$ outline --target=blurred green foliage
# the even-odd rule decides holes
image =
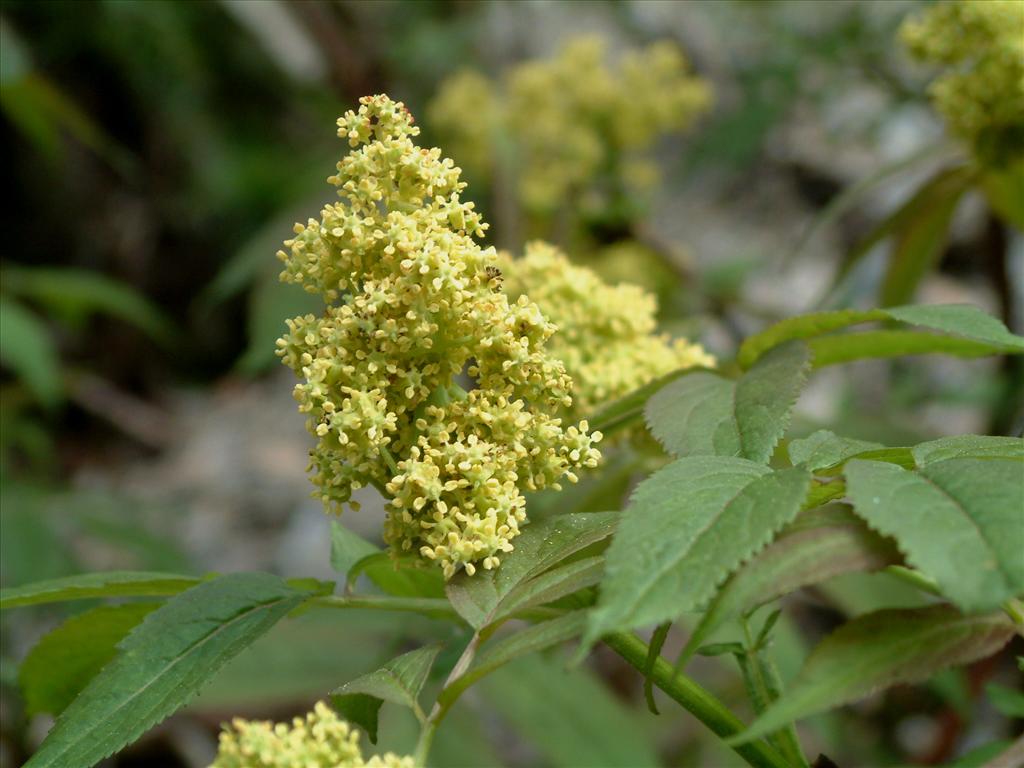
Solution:
[[[514,4],[453,2],[172,2],[168,0],[4,0],[0,13],[0,156],[12,193],[0,212],[5,241],[0,287],[0,583],[11,585],[107,566],[190,572],[197,568],[174,528],[174,511],[116,493],[68,488],[75,471],[113,443],[150,456],[134,439],[111,440],[108,423],[85,409],[75,393],[83,374],[98,377],[127,396],[149,402],[172,387],[206,387],[225,377],[254,377],[271,370],[283,318],[315,310],[317,300],[279,281],[275,253],[296,219],[331,198],[324,176],[343,148],[333,132],[334,119],[365,93],[387,90],[421,114],[442,78],[467,65],[495,74],[547,44],[525,15],[507,35],[501,27],[520,12]],[[661,158],[668,188],[687,190],[709,178],[727,179],[715,189],[739,189],[766,175],[785,177],[809,207],[824,210],[849,181],[840,171],[778,156],[773,145],[795,118],[824,114],[835,144],[878,141],[893,111],[926,105],[920,70],[908,70],[893,36],[913,2],[834,3],[721,1],[684,4],[696,32],[657,23],[634,2],[587,3],[618,43],[637,45],[665,36],[686,46],[697,72],[715,81],[717,108],[685,147]],[[573,755],[588,754],[626,765],[631,754],[676,765],[726,765],[732,757],[667,718],[639,720],[640,691],[622,683],[614,664],[566,672],[559,656],[521,661],[491,677],[477,698],[461,702],[435,745],[436,765],[574,765]],[[429,620],[355,613],[309,615],[279,626],[231,664],[190,710],[210,732],[227,715],[288,713],[332,684],[372,670],[410,640],[443,636],[447,629]],[[909,444],[928,436],[915,408],[927,397],[983,414],[1004,408],[996,423],[1013,425],[1014,378],[979,367],[951,378],[945,369],[897,364],[880,372],[878,389],[858,393],[841,380],[830,417],[800,417],[796,432],[807,433],[824,424],[857,437]],[[731,258],[659,273],[669,317],[688,332],[711,325],[728,345],[744,326],[772,315],[750,300],[748,286],[773,282],[775,264],[759,242]],[[812,743],[867,765],[906,759],[898,723],[920,712],[965,711],[971,681],[950,678],[911,698],[814,720]],[[795,624],[820,636],[845,616],[918,598],[886,576],[836,578],[779,622],[773,651],[785,677],[799,666],[806,651]],[[29,723],[5,703],[15,699],[12,648],[52,625],[58,613],[41,609],[2,629],[3,756],[24,754]],[[624,496],[637,467],[622,455],[618,470],[561,496],[530,499],[538,517],[576,502],[591,510]],[[1015,178],[990,172],[981,182],[993,207],[1009,220],[1022,210]],[[384,708],[383,747],[407,752],[415,738],[415,723]],[[722,660],[703,660],[701,669],[733,703],[744,698],[740,680]],[[840,94],[868,85],[878,100],[854,114],[830,112]],[[875,288],[854,280],[839,303],[863,302]],[[986,264],[975,258],[963,279],[972,285],[988,280]],[[543,694],[548,710],[524,700],[524,679]],[[830,224],[854,213],[876,192],[871,187]],[[980,765],[989,754],[977,753],[957,764]],[[644,277],[665,265],[656,261],[636,270]],[[974,240],[972,254],[999,249]],[[854,215],[857,241],[868,228]],[[341,634],[349,656],[331,646]],[[731,626],[718,639],[735,639]]]

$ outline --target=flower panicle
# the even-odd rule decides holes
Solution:
[[[714,367],[717,360],[699,344],[657,332],[657,298],[641,287],[626,283],[614,285],[605,282],[590,268],[572,264],[565,254],[547,243],[536,241],[526,244],[524,254],[519,260],[502,253],[500,266],[510,295],[527,295],[558,328],[548,345],[552,353],[562,360],[574,383],[572,407],[564,415],[570,420],[590,412],[671,371],[698,366]]]
[[[932,82],[929,92],[936,108],[944,117],[953,133],[965,140],[983,165],[998,166],[1024,161],[1024,3],[1019,0],[946,0],[908,18],[901,27],[900,36],[912,55],[921,60],[945,67],[945,71]]]
[[[545,348],[556,327],[524,295],[511,302],[500,285],[496,251],[479,243],[487,228],[471,201],[462,200],[461,170],[437,150],[417,146],[418,130],[403,104],[382,95],[362,98],[360,107],[339,119],[339,135],[351,146],[329,181],[338,189],[339,200],[324,207],[319,217],[299,225],[279,255],[284,263],[282,278],[324,298],[324,312],[293,318],[278,345],[278,354],[300,379],[293,393],[316,441],[309,466],[318,494],[328,508],[356,507],[352,492],[371,484],[392,498],[383,536],[395,553],[413,551],[438,564],[450,578],[458,569],[495,568],[526,520],[524,490],[557,486],[561,477],[573,481],[576,471],[597,464],[596,436],[581,426],[564,425],[558,414],[572,404],[572,382],[562,363]]]
[[[454,154],[476,178],[489,179],[499,172],[497,158],[506,157],[516,173],[519,199],[530,212],[551,213],[573,195],[593,192],[609,166],[621,162],[621,175],[633,194],[644,191],[658,180],[657,168],[643,155],[661,137],[686,129],[712,105],[712,92],[707,82],[691,73],[687,59],[676,45],[664,40],[642,49],[624,53],[615,63],[610,63],[606,42],[596,35],[572,39],[551,58],[523,62],[498,83],[473,70],[460,71],[443,83],[427,114]]]

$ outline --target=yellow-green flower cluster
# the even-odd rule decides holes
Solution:
[[[485,178],[494,172],[498,156],[506,157],[506,169],[517,174],[520,201],[530,211],[551,212],[569,198],[586,193],[600,195],[599,186],[618,182],[639,190],[657,179],[656,167],[640,154],[659,137],[685,128],[710,105],[710,90],[705,81],[689,74],[686,59],[676,46],[664,41],[623,55],[615,68],[609,66],[605,42],[596,36],[573,39],[552,59],[527,62],[512,70],[499,86],[474,72],[461,72],[444,83],[430,108],[429,117],[455,156],[474,174]],[[607,178],[610,172],[622,176],[614,182]]]
[[[936,5],[905,21],[900,34],[915,57],[950,68],[931,84],[930,93],[939,112],[943,114],[953,131],[971,144],[977,156],[985,163],[999,164],[1024,157],[1024,3],[1019,0],[956,0]]]
[[[323,702],[318,702],[313,711],[302,717],[295,717],[291,724],[262,721],[248,721],[237,717],[220,735],[218,754],[211,768],[413,768],[413,757],[401,757],[391,753],[364,760],[359,744],[359,733]]]
[[[295,318],[278,344],[283,361],[302,379],[294,393],[318,443],[312,454],[313,481],[327,506],[351,505],[351,491],[371,483],[393,499],[383,535],[394,551],[412,550],[438,563],[449,578],[460,566],[472,575],[478,565],[495,568],[526,518],[522,491],[557,486],[561,477],[576,481],[575,469],[597,465],[599,433],[588,434],[586,423],[565,427],[557,414],[571,404],[572,383],[562,364],[544,348],[555,328],[526,296],[511,303],[502,289],[495,251],[476,242],[487,229],[471,202],[462,201],[461,171],[436,149],[419,148],[412,140],[419,132],[402,104],[378,95],[361,99],[360,109],[339,119],[339,133],[352,147],[331,179],[342,198],[296,229],[280,256],[286,265],[281,277],[325,298],[324,314]],[[456,381],[465,375],[476,385],[467,393]]]
[[[573,265],[562,252],[543,242],[528,243],[521,259],[504,258],[502,267],[508,292],[512,295],[527,295],[559,329],[547,346],[562,359],[574,382],[573,412],[591,412],[600,406],[674,370],[696,366],[714,367],[715,359],[698,344],[656,333],[656,298],[638,286],[626,284],[608,285],[589,269]]]

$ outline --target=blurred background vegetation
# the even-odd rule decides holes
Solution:
[[[300,289],[278,284],[275,252],[292,228],[333,194],[324,181],[343,151],[333,121],[362,95],[384,91],[405,101],[423,126],[425,139],[469,167],[427,115],[445,79],[469,68],[497,82],[523,61],[549,58],[583,33],[604,41],[611,56],[659,41],[684,51],[693,72],[709,84],[714,104],[691,125],[658,138],[650,155],[660,179],[645,195],[580,216],[574,229],[562,217],[514,230],[507,215],[517,196],[503,178],[473,178],[468,192],[494,224],[492,241],[518,251],[525,233],[553,239],[612,279],[638,280],[659,293],[664,328],[696,338],[727,360],[743,336],[778,318],[817,306],[873,305],[891,252],[892,214],[963,152],[947,139],[924,91],[932,72],[910,60],[895,38],[900,21],[924,2],[830,2],[442,2],[3,0],[0,10],[0,149],[8,193],[0,214],[6,243],[0,274],[0,483],[0,578],[5,586],[102,567],[200,572],[254,569],[329,578],[329,522],[308,497],[305,463],[309,443],[272,350],[285,318],[316,307]],[[734,760],[667,704],[660,718],[646,714],[637,678],[600,652],[586,668],[567,672],[557,654],[509,666],[464,700],[438,737],[437,766],[732,765]],[[304,710],[321,693],[421,639],[451,631],[428,620],[351,614],[302,618],[282,625],[218,677],[191,710],[162,726],[110,765],[191,766],[210,760],[218,723],[234,714],[282,717]],[[797,410],[802,430],[828,427],[855,437],[899,444],[962,431],[1020,434],[1021,370],[1007,361],[866,363],[820,375]],[[979,698],[985,685],[1020,686],[1011,652],[917,690],[895,690],[852,711],[816,719],[809,743],[849,765],[946,764],[986,741],[1020,731],[1022,712],[999,714]],[[920,300],[979,304],[1021,332],[1024,243],[973,188],[954,198],[928,274],[907,289]],[[49,607],[3,616],[0,679],[0,763],[18,766],[46,731],[48,704],[24,700],[18,691],[19,663],[32,643],[67,615]],[[806,643],[847,615],[920,599],[882,576],[843,578],[787,607],[774,649],[784,677],[799,666]],[[697,668],[711,687],[740,702],[743,687],[734,667],[719,657]],[[382,727],[384,745],[405,752],[414,726],[393,712]],[[372,504],[345,523],[371,536],[377,528]],[[484,116],[471,99],[454,119],[473,128]]]

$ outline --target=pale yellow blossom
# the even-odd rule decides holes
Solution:
[[[319,218],[298,226],[280,256],[286,265],[281,279],[297,283],[326,300],[323,313],[288,320],[288,332],[278,343],[280,355],[301,379],[294,393],[318,442],[311,459],[312,478],[324,503],[335,508],[350,501],[353,490],[372,484],[393,499],[383,535],[394,551],[413,551],[438,564],[450,578],[458,569],[495,568],[526,520],[522,493],[575,479],[575,470],[596,465],[599,456],[585,423],[567,427],[558,416],[572,404],[572,383],[562,363],[544,348],[555,328],[525,296],[511,303],[501,287],[496,252],[477,243],[487,227],[471,203],[463,200],[460,170],[438,150],[415,145],[418,129],[402,104],[381,96],[362,98],[360,109],[339,119],[339,134],[352,145],[331,180],[342,199],[323,208]]]
[[[527,244],[523,258],[513,260],[505,254],[502,264],[506,288],[510,295],[527,295],[558,328],[547,347],[563,361],[574,382],[574,395],[570,418],[593,412],[601,406],[671,371],[697,366],[714,367],[715,359],[700,346],[685,339],[672,339],[656,331],[657,298],[639,286],[629,284],[609,285],[588,268],[573,265],[559,250],[543,242]]]
[[[296,717],[290,724],[265,721],[248,721],[237,717],[220,735],[218,754],[211,768],[413,768],[413,758],[387,753],[364,760],[359,744],[359,733],[323,702],[318,702],[313,711],[302,717]]]

